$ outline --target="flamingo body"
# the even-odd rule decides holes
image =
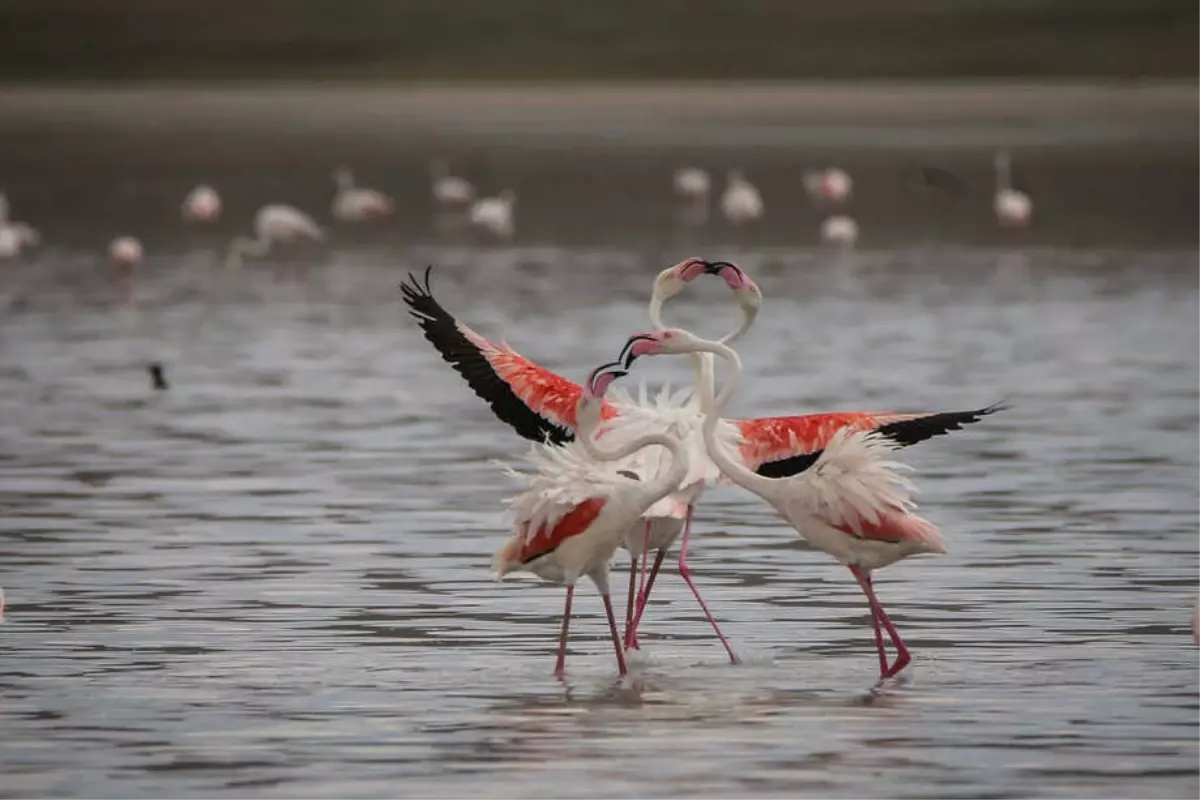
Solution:
[[[1031,221],[1033,208],[1032,199],[1027,193],[1014,187],[1012,179],[1012,156],[1006,151],[1000,151],[994,157],[994,163],[996,190],[993,201],[993,210],[1000,224],[1005,227],[1024,227]]]
[[[746,179],[740,171],[734,170],[728,174],[727,185],[721,199],[722,212],[728,221],[736,226],[760,219],[764,213],[764,205],[761,195],[756,187]]]
[[[469,181],[462,177],[450,174],[448,163],[444,160],[439,159],[432,162],[430,168],[432,183],[432,194],[436,203],[442,207],[455,208],[467,207],[474,201],[476,194],[475,187]]]
[[[859,235],[859,226],[853,218],[843,215],[836,215],[827,218],[823,221],[820,230],[821,240],[828,244],[845,248],[853,247],[857,242]]]
[[[126,269],[132,268],[142,261],[144,253],[142,244],[137,238],[130,236],[123,236],[113,239],[110,243],[108,249],[109,258],[116,266]]]
[[[0,259],[12,259],[18,257],[25,251],[40,244],[40,235],[33,227],[21,222],[6,222],[0,221]]]
[[[343,223],[358,224],[370,222],[391,216],[394,210],[394,203],[391,197],[377,190],[356,186],[352,171],[345,168],[340,168],[332,174],[339,188],[332,202],[331,211],[334,218]]]
[[[222,206],[220,195],[210,185],[202,184],[193,188],[186,196],[181,207],[181,213],[185,222],[194,223],[209,223],[214,222],[220,217]]]
[[[803,176],[803,182],[806,191],[813,200],[834,204],[847,202],[852,192],[853,182],[849,174],[843,169],[832,167],[806,172]]]
[[[471,224],[483,230],[500,239],[511,239],[515,232],[514,214],[515,194],[510,190],[506,190],[495,197],[482,198],[475,202],[470,211],[469,218]]]
[[[711,183],[709,175],[706,171],[696,167],[684,167],[677,170],[674,174],[673,182],[675,193],[680,197],[691,200],[700,200],[706,198],[709,194]]]

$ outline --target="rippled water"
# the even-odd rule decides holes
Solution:
[[[581,589],[566,681],[551,676],[562,590],[528,581],[491,582],[489,558],[506,536],[500,501],[511,489],[488,459],[519,457],[526,445],[498,423],[429,347],[404,312],[395,286],[406,271],[436,262],[434,291],[463,320],[575,378],[614,355],[631,331],[648,327],[643,306],[653,273],[686,252],[609,248],[339,248],[301,284],[274,281],[266,269],[216,275],[203,252],[149,260],[134,309],[120,304],[105,277],[81,268],[82,254],[59,251],[7,272],[0,329],[0,580],[10,604],[0,632],[0,796],[160,796],[1100,796],[1193,797],[1197,794],[1197,651],[1188,628],[1197,588],[1197,288],[1195,251],[884,249],[839,258],[813,250],[718,248],[704,255],[738,258],[768,296],[760,323],[741,345],[748,376],[731,412],[744,415],[850,408],[972,409],[1008,396],[1012,410],[903,452],[917,470],[923,509],[952,543],[948,556],[912,559],[879,573],[879,593],[915,653],[906,677],[879,688],[866,606],[847,571],[805,547],[761,502],[737,489],[712,490],[702,501],[691,564],[705,595],[747,663],[732,668],[672,569],[660,583],[628,681],[617,679],[596,593]],[[697,283],[668,310],[679,322],[715,335],[735,319],[722,286]],[[650,381],[687,379],[687,366],[659,359],[638,368]],[[144,366],[163,360],[172,389],[153,393]]]
[[[41,228],[47,245],[32,263],[0,266],[0,580],[9,604],[0,632],[0,795],[113,796],[1197,796],[1198,658],[1187,623],[1198,592],[1198,389],[1195,117],[1128,99],[1010,103],[983,90],[968,93],[988,114],[915,107],[842,87],[820,101],[706,92],[689,112],[670,91],[643,105],[502,92],[488,100],[337,91],[237,93],[0,93],[0,177],[18,215]],[[630,332],[648,326],[643,303],[656,270],[692,253],[738,260],[769,297],[758,326],[739,347],[749,370],[734,415],[858,408],[966,409],[1009,397],[1012,410],[904,452],[922,488],[922,512],[944,529],[951,553],[906,561],[879,574],[879,592],[916,656],[904,678],[879,687],[866,607],[847,571],[806,548],[755,498],[726,487],[704,497],[691,556],[692,572],[746,663],[732,668],[672,568],[658,586],[629,680],[618,681],[595,592],[581,589],[566,681],[551,676],[562,590],[527,580],[492,583],[489,558],[507,535],[499,501],[513,490],[489,459],[518,459],[525,450],[424,342],[398,299],[399,278],[432,262],[436,295],[463,320],[576,379],[615,354]],[[335,164],[396,195],[400,213],[387,230],[360,237],[336,230],[334,250],[300,282],[275,281],[266,267],[222,274],[213,254],[264,202],[291,201],[325,219]],[[425,171],[432,154],[448,155],[488,193],[510,186],[520,195],[516,244],[503,248],[431,228]],[[763,190],[768,217],[755,231],[680,230],[664,189],[678,164],[744,168]],[[865,250],[843,258],[811,248],[820,217],[799,191],[799,170],[823,162],[850,169]],[[999,231],[990,216],[990,153],[1009,146],[1038,206],[1033,228]],[[139,234],[149,249],[133,306],[124,304],[96,256],[115,233]],[[204,179],[224,191],[227,213],[212,238],[183,236],[176,215],[183,191]],[[724,287],[698,281],[667,314],[712,335],[734,322]],[[920,163],[952,169],[968,187],[957,200],[914,193],[908,179]],[[688,365],[660,358],[638,364],[638,377],[688,381]],[[172,389],[154,393],[144,368],[163,361]]]

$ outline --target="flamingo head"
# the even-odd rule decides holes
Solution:
[[[602,418],[602,408],[606,391],[615,380],[628,374],[622,363],[618,361],[605,364],[595,369],[584,383],[582,392],[576,406],[576,424],[580,430],[593,430],[600,425]]]
[[[731,262],[725,261],[706,262],[705,273],[720,276],[734,293],[735,298],[747,319],[747,327],[761,309],[763,300],[761,290],[741,269]]]
[[[672,328],[635,334],[629,338],[621,352],[620,364],[626,372],[637,358],[644,356],[698,352],[706,349],[706,342],[688,331],[676,328]]]
[[[654,298],[661,302],[671,298],[680,292],[684,285],[707,271],[708,262],[696,257],[690,257],[660,272],[655,281],[653,292]]]

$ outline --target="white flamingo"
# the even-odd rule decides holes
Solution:
[[[520,480],[529,488],[509,502],[517,531],[496,555],[492,566],[499,580],[512,570],[527,570],[544,579],[567,587],[555,674],[563,674],[574,586],[584,574],[592,579],[602,596],[620,674],[627,674],[622,645],[613,610],[608,581],[609,563],[628,529],[653,505],[677,488],[687,471],[687,455],[674,437],[663,433],[645,435],[616,449],[598,448],[592,440],[601,423],[604,392],[612,381],[627,373],[617,364],[606,364],[591,373],[575,406],[580,436],[565,445],[536,446],[529,459],[538,471],[528,475],[508,469],[508,473]],[[668,450],[671,467],[649,480],[631,479],[621,465],[631,456],[654,445]]]
[[[331,211],[334,218],[340,222],[351,224],[367,223],[391,216],[394,210],[394,202],[391,197],[378,190],[357,186],[352,171],[345,167],[340,167],[331,174],[338,188],[331,205]]]
[[[18,257],[25,251],[40,244],[41,239],[38,231],[28,224],[10,219],[10,206],[6,193],[0,192],[0,259],[5,260],[14,259]]]
[[[220,196],[214,188],[206,184],[196,185],[186,196],[181,206],[181,216],[185,222],[190,223],[202,224],[215,222],[219,219],[222,209],[222,204]]]
[[[487,231],[497,238],[504,239],[511,239],[515,232],[514,211],[516,196],[512,190],[505,189],[498,196],[478,199],[471,208],[468,220],[477,227]]]
[[[711,183],[709,174],[704,170],[694,166],[678,168],[674,174],[673,182],[675,193],[683,199],[693,201],[702,201],[708,198]]]
[[[701,387],[705,416],[703,435],[708,454],[730,480],[767,501],[810,545],[832,556],[851,570],[870,603],[882,678],[893,677],[912,660],[907,648],[874,594],[871,573],[908,556],[924,553],[943,554],[947,547],[937,527],[913,513],[913,484],[898,473],[907,467],[885,458],[898,445],[875,433],[838,430],[809,469],[787,478],[767,478],[751,470],[716,436],[721,413],[740,382],[741,363],[736,352],[722,343],[704,340],[682,329],[666,329],[632,336],[623,351],[626,368],[639,356],[706,352],[720,357],[730,363],[732,373],[715,399],[708,384]],[[880,628],[885,628],[897,652],[896,661],[889,666]]]
[[[432,161],[430,165],[430,172],[432,183],[432,194],[436,203],[444,208],[461,209],[468,207],[476,197],[475,187],[465,178],[451,174],[449,164],[446,160],[438,158]]]
[[[120,236],[113,239],[110,243],[107,250],[110,261],[123,273],[129,273],[143,260],[144,254],[143,244],[134,236]]]
[[[230,243],[225,265],[230,268],[240,268],[244,256],[264,257],[275,247],[305,241],[320,243],[325,241],[325,232],[310,216],[295,207],[284,204],[272,204],[261,207],[255,215],[254,224],[255,238],[237,237]]]
[[[993,209],[1000,224],[1006,227],[1025,227],[1030,223],[1033,209],[1031,197],[1024,192],[1014,188],[1012,184],[1012,166],[1010,154],[1006,151],[1000,151],[994,157],[996,188],[993,204]]]
[[[727,184],[721,200],[722,211],[727,220],[734,225],[740,225],[760,219],[764,213],[764,205],[761,195],[756,187],[746,179],[740,170],[731,170],[727,176]]]
[[[6,260],[18,258],[25,251],[40,244],[40,236],[37,230],[23,222],[13,222],[1,221],[0,226],[0,259]]]
[[[851,248],[855,246],[859,237],[859,226],[853,218],[847,215],[834,215],[823,220],[820,230],[820,235],[823,242],[840,248]]]
[[[806,192],[813,201],[820,203],[839,204],[848,201],[852,192],[853,182],[850,176],[845,170],[833,167],[823,169],[806,171],[801,178]]]

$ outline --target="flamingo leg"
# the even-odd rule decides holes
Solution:
[[[637,604],[639,617],[646,585],[646,569],[648,558],[648,552],[651,539],[652,523],[647,518],[644,522],[644,532],[643,547],[640,559],[641,565],[641,572],[637,592]],[[624,639],[627,649],[640,649],[640,645],[636,635],[636,628],[631,619],[626,626]]]
[[[632,637],[636,642],[636,632],[638,628],[651,591],[660,568],[665,559],[667,552],[666,548],[659,549],[654,562],[650,570],[644,590],[640,595],[637,610],[635,614],[631,631],[627,633],[627,637]]]
[[[617,626],[610,596],[608,592],[604,591],[602,595],[615,652],[618,666],[619,674],[623,677],[627,675],[627,671],[621,639]]]
[[[568,633],[574,587],[573,585],[566,586],[566,595],[560,639],[555,671],[555,675],[560,677],[564,674],[565,668],[565,662]]]
[[[638,557],[635,556],[631,558],[625,625],[626,639],[627,641],[632,626],[635,608],[636,598],[635,594],[638,569]]]
[[[686,516],[678,564],[681,576],[692,592],[719,639],[726,650],[732,664],[741,663],[739,659],[723,634],[691,578],[689,569],[686,562],[687,548],[689,539],[693,508],[689,504]]]
[[[910,653],[892,622],[875,596],[872,582],[869,575],[856,565],[849,567],[868,599],[876,628],[881,624],[886,631],[897,651],[896,659],[890,667],[886,667],[886,656],[881,636],[876,629],[876,642],[880,652],[881,666],[881,678],[893,677],[906,667],[911,661]]]

